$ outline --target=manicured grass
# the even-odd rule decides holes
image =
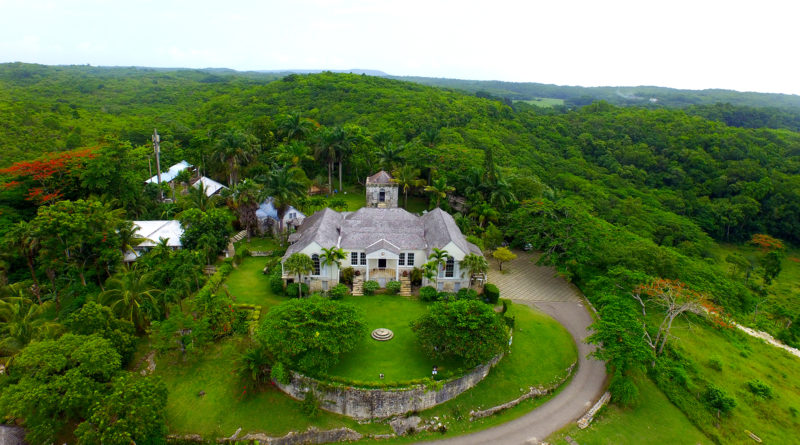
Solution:
[[[167,422],[171,433],[183,434],[192,433],[214,438],[231,436],[240,426],[243,432],[263,432],[272,435],[281,435],[293,431],[304,431],[310,426],[327,429],[345,426],[363,432],[389,433],[389,426],[380,424],[360,425],[354,420],[322,411],[315,419],[309,419],[300,410],[301,403],[292,399],[271,386],[261,391],[256,391],[241,380],[235,371],[237,358],[246,347],[245,341],[232,339],[212,345],[185,361],[176,355],[168,355],[158,359],[155,374],[161,377],[169,389],[167,408]],[[198,396],[199,391],[206,391],[204,396]]]
[[[246,238],[245,238],[235,244],[235,249],[246,248],[252,251],[270,251],[279,248],[278,243],[274,239],[270,238],[262,238],[252,237],[249,243]]]
[[[359,185],[346,185],[343,193],[336,194],[334,198],[344,199],[347,203],[347,211],[354,211],[366,205],[366,198],[364,186]],[[409,195],[408,202],[408,211],[412,213],[420,213],[425,210],[429,210],[429,198],[422,196],[415,196]],[[403,207],[404,199],[402,192],[399,195],[398,207]]]
[[[244,303],[258,305],[262,306],[264,310],[274,305],[287,300],[287,297],[275,295],[271,290],[269,284],[268,276],[262,273],[266,261],[266,257],[246,257],[239,266],[233,270],[227,278],[224,284],[237,303]]]
[[[452,362],[434,361],[426,356],[416,343],[416,338],[408,324],[427,312],[427,304],[411,298],[386,295],[373,296],[348,296],[341,301],[354,304],[364,312],[367,326],[367,333],[359,346],[353,351],[342,356],[340,362],[328,371],[328,374],[359,382],[380,383],[379,373],[385,374],[384,382],[402,382],[430,377],[433,365],[437,366],[442,374],[455,371],[460,363]],[[368,335],[376,328],[388,328],[394,332],[394,338],[388,341],[376,341]]]
[[[640,392],[640,401],[635,407],[622,409],[614,405],[604,407],[588,428],[580,431],[574,423],[550,437],[549,442],[555,444],[568,444],[564,437],[568,436],[581,445],[603,444],[641,444],[645,443],[660,444],[708,444],[712,443],[688,420],[678,408],[671,404],[664,394],[647,378],[643,376],[635,379]]]
[[[513,102],[522,102],[527,103],[531,105],[550,108],[550,107],[564,105],[564,99],[550,98],[535,98],[528,100],[516,100]]]

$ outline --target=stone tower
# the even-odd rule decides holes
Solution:
[[[390,174],[382,170],[377,173],[366,178],[366,206],[380,208],[398,208],[398,201],[399,189],[398,184],[394,183]]]

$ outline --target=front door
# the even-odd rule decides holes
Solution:
[[[378,268],[381,269],[385,269],[387,264],[387,260],[385,259],[378,259]]]
[[[379,202],[385,202],[385,191],[381,190],[379,194]]]

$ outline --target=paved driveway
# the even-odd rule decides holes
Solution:
[[[578,349],[579,359],[577,371],[566,388],[546,403],[520,418],[486,430],[432,443],[465,445],[482,444],[535,444],[582,416],[599,398],[605,390],[606,374],[604,363],[587,357],[594,347],[583,343],[588,333],[587,328],[593,321],[579,291],[564,280],[555,276],[554,269],[535,265],[531,262],[537,256],[524,252],[514,252],[519,255],[516,260],[503,266],[505,274],[501,274],[494,264],[489,274],[489,282],[498,284],[502,298],[511,298],[515,303],[525,304],[548,314],[565,326],[575,340]]]

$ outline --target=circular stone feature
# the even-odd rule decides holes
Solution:
[[[386,341],[392,339],[394,335],[392,331],[388,329],[384,328],[379,328],[372,331],[371,335],[375,340],[382,341]]]

